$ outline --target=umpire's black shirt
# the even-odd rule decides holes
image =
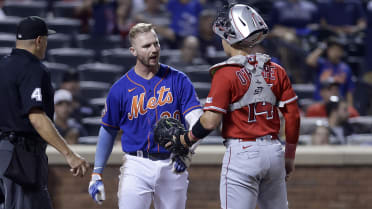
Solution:
[[[54,91],[51,84],[50,75],[45,66],[40,62],[38,58],[26,50],[20,49],[13,49],[10,55],[0,59],[0,100],[0,130],[3,132],[7,132],[11,131],[39,136],[31,124],[28,117],[30,110],[35,107],[39,108],[45,112],[51,120],[53,119],[54,109],[54,104],[53,99]]]

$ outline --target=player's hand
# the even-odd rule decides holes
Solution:
[[[88,191],[90,195],[96,203],[101,204],[105,200],[105,196],[104,185],[102,181],[101,175],[96,173],[93,173],[89,184]]]
[[[68,163],[71,169],[70,170],[73,175],[74,176],[78,176],[83,177],[87,171],[89,167],[89,163],[82,157],[76,153],[72,151],[70,153],[65,156],[66,160]]]
[[[285,158],[285,164],[286,174],[285,179],[287,182],[290,178],[292,173],[294,172],[295,168],[294,159],[289,158]]]
[[[181,156],[175,155],[172,157],[172,162],[171,160],[172,166],[172,171],[177,174],[179,174],[185,172],[188,167],[190,166],[191,162],[192,154],[190,153],[185,156]]]

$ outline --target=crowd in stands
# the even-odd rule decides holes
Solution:
[[[212,25],[217,13],[217,8],[224,4],[224,0],[0,0],[0,57],[6,53],[15,36],[14,24],[23,16],[36,15],[46,18],[51,28],[55,27],[59,34],[49,39],[46,63],[51,71],[54,84],[56,88],[56,114],[55,119],[57,127],[70,143],[83,143],[82,137],[94,135],[87,126],[99,120],[105,96],[113,82],[128,71],[135,63],[135,59],[129,52],[128,32],[133,25],[139,22],[146,22],[154,24],[158,33],[162,50],[161,62],[173,66],[189,75],[202,101],[207,93],[210,83],[208,67],[227,58],[222,48],[221,41],[212,30]],[[353,143],[372,144],[372,51],[372,0],[246,0],[237,2],[247,3],[259,11],[269,26],[270,32],[268,38],[262,43],[254,48],[255,52],[270,54],[272,61],[284,66],[298,95],[303,117],[300,142],[304,144],[348,144]],[[370,135],[371,140],[360,141],[357,135]]]

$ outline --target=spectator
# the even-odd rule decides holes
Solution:
[[[333,144],[347,144],[349,139],[348,139],[353,133],[353,129],[351,125],[348,120],[349,116],[348,109],[348,105],[346,101],[336,96],[332,96],[329,101],[326,105],[327,117],[330,130],[330,143]]]
[[[197,38],[193,36],[188,36],[190,37],[185,38],[182,45],[181,49],[181,52],[179,56],[171,56],[167,62],[170,66],[183,70],[186,67],[194,65],[201,65],[206,64],[206,60],[205,62],[200,56],[198,52],[199,52],[199,42]]]
[[[199,33],[200,51],[203,58],[209,62],[208,58],[215,55],[217,51],[222,51],[223,49],[222,47],[220,38],[213,32],[212,26],[214,21],[216,17],[216,12],[213,10],[205,10],[201,12],[199,19]],[[212,64],[217,64],[215,63],[209,63]]]
[[[92,35],[97,36],[102,36],[106,35],[113,34],[117,28],[116,16],[116,12],[118,7],[118,2],[115,0],[102,0],[100,1],[94,1],[92,5],[92,16],[94,23],[92,34]]]
[[[134,5],[132,0],[119,0],[119,5],[117,11],[117,20],[118,28],[119,32],[122,37],[122,38],[126,38],[129,33],[130,28],[135,24],[135,21],[133,19],[133,9]]]
[[[273,28],[270,34],[271,39],[270,40],[274,42],[275,48],[278,51],[280,60],[282,61],[282,65],[285,66],[292,80],[297,83],[301,83],[306,82],[307,78],[306,72],[302,70],[304,67],[304,56],[306,52],[302,43],[304,38],[311,33],[313,28],[319,23],[318,10],[315,4],[309,1],[303,0],[281,0],[275,2],[270,13],[271,26]]]
[[[365,29],[366,27],[366,23],[365,14],[364,10],[360,1],[340,0],[330,0],[319,5],[320,13],[320,21],[322,28],[323,28],[337,34],[342,35],[350,35],[356,33]]]
[[[72,94],[66,90],[62,89],[56,91],[54,97],[54,104],[55,112],[54,119],[56,127],[59,132],[66,140],[70,144],[74,144],[78,143],[78,139],[82,136],[86,136],[87,134],[86,130],[77,122],[72,118],[70,118],[71,114],[73,110],[72,101]]]
[[[316,5],[309,1],[303,0],[282,0],[275,2],[270,15],[271,24],[273,28],[272,31],[273,35],[284,39],[290,42],[294,41],[299,36],[308,35],[306,34],[310,33],[312,24],[317,24],[319,21],[318,13],[318,9]]]
[[[179,45],[185,37],[190,36],[199,36],[198,25],[199,15],[203,9],[202,5],[199,0],[168,0],[167,8],[171,15],[171,21],[170,28],[174,31],[176,39],[171,48],[179,48]]]
[[[3,8],[5,0],[0,0],[0,20],[3,19],[5,19],[6,16],[2,8]]]
[[[137,22],[144,22],[153,24],[156,28],[156,31],[159,35],[159,40],[162,46],[166,45],[175,41],[175,35],[172,29],[169,28],[170,22],[170,14],[165,10],[165,6],[162,0],[145,0],[145,8],[141,11],[136,14],[134,18],[136,23]]]
[[[74,72],[66,72],[63,76],[61,86],[60,84],[60,89],[64,89],[70,92],[72,95],[73,100],[72,103],[73,110],[72,111],[72,117],[73,117],[79,122],[81,122],[81,119],[85,117],[91,117],[97,115],[99,115],[99,110],[96,109],[96,108],[89,104],[89,102],[84,99],[83,95],[81,95],[80,82],[80,78],[78,73]]]
[[[327,145],[329,144],[330,136],[330,130],[328,126],[328,124],[317,124],[317,125],[313,134],[312,135],[311,140],[311,144],[314,145]]]
[[[331,80],[323,82],[320,85],[320,93],[322,100],[322,101],[313,104],[308,107],[306,111],[306,117],[327,117],[326,108],[326,103],[328,103],[331,96],[339,96],[340,89],[339,91],[340,84],[331,79]],[[359,115],[358,111],[352,106],[348,106],[348,110],[350,118],[351,117],[358,117]]]
[[[366,37],[365,41],[366,51],[366,70],[369,75],[370,79],[369,77],[368,81],[371,85],[372,83],[372,1],[369,1],[369,2],[367,6],[367,12],[368,24]]]
[[[344,55],[344,42],[339,38],[331,37],[326,44],[322,44],[308,55],[306,58],[306,63],[311,67],[316,69],[316,88],[314,98],[317,101],[321,101],[322,97],[321,98],[320,91],[321,83],[326,81],[333,80],[340,84],[340,96],[346,99],[349,105],[352,106],[353,104],[353,95],[352,95],[355,85],[352,79],[352,72],[350,68],[346,63],[341,60]],[[321,56],[323,53],[326,49],[326,58],[322,58]]]

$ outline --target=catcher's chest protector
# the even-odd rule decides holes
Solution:
[[[239,66],[243,67],[248,70],[251,74],[251,78],[250,85],[248,89],[242,98],[238,101],[234,103],[230,104],[229,109],[231,111],[247,106],[250,104],[260,102],[267,102],[275,106],[276,104],[276,98],[271,89],[271,85],[267,84],[262,74],[265,64],[270,61],[270,56],[265,54],[257,53],[255,56],[247,56],[239,55],[232,57],[226,61],[215,65],[210,68],[210,71],[212,75],[219,69],[226,66]],[[249,64],[257,62],[255,65]]]

